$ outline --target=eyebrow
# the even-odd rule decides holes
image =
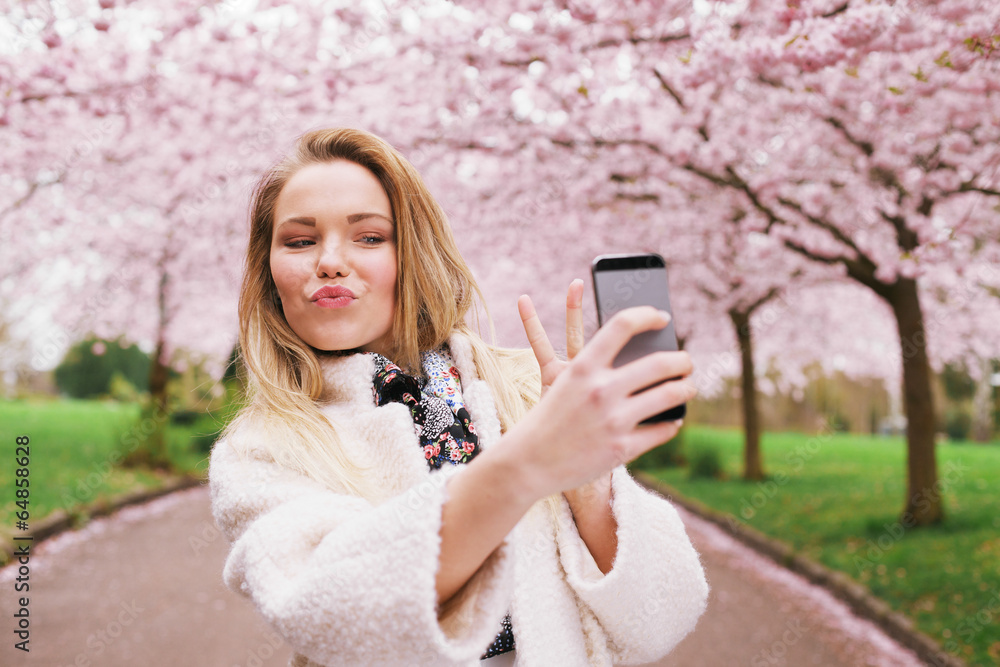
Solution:
[[[348,224],[353,224],[366,219],[374,217],[380,218],[394,225],[394,222],[389,218],[379,213],[373,212],[364,212],[348,215],[347,220]],[[278,226],[288,223],[295,223],[315,227],[316,225],[316,219],[312,217],[291,217],[282,221]]]

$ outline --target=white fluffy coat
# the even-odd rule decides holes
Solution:
[[[706,606],[708,588],[702,566],[672,505],[639,486],[622,466],[612,473],[613,511],[618,524],[618,551],[612,570],[603,576],[580,537],[564,496],[536,503],[466,585],[441,619],[437,615],[435,580],[439,557],[441,512],[449,476],[462,473],[463,465],[430,473],[407,408],[399,403],[375,407],[372,390],[373,357],[360,354],[323,360],[325,391],[320,406],[353,456],[378,464],[391,499],[376,505],[358,497],[337,492],[269,460],[254,447],[255,433],[239,432],[215,445],[211,458],[210,481],[214,518],[233,545],[223,570],[226,586],[248,597],[295,651],[291,667],[358,666],[473,667],[498,632],[504,613],[511,612],[519,667],[626,665],[654,661],[666,654],[692,629]],[[448,341],[461,378],[463,397],[485,449],[500,441],[500,425],[488,385],[478,377],[468,341],[456,334]]]

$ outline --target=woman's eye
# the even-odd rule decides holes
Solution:
[[[385,242],[385,238],[379,235],[373,234],[367,234],[361,237],[363,244],[368,245],[378,245]]]
[[[285,242],[284,246],[291,248],[302,248],[308,245],[313,245],[314,241],[306,239],[298,239]]]

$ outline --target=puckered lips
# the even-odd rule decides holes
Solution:
[[[345,287],[338,285],[326,285],[315,291],[311,297],[312,302],[316,305],[323,308],[341,308],[350,305],[356,298],[351,290]]]

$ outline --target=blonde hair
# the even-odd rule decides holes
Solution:
[[[269,266],[276,200],[284,186],[293,175],[307,165],[345,159],[367,168],[378,178],[391,204],[397,239],[397,296],[392,329],[395,336],[387,356],[410,373],[420,371],[420,351],[439,347],[453,332],[465,335],[471,343],[476,370],[491,389],[504,432],[539,398],[540,386],[537,363],[529,350],[506,350],[486,343],[464,320],[476,300],[483,304],[482,295],[454,240],[447,218],[424,184],[417,170],[383,139],[359,130],[342,128],[311,131],[301,137],[292,152],[265,173],[255,188],[250,207],[250,233],[238,306],[240,358],[248,376],[246,404],[225,430],[225,436],[245,427],[255,432],[254,446],[265,449],[275,461],[312,477],[330,487],[377,500],[381,492],[366,481],[365,468],[350,459],[341,447],[334,427],[315,405],[323,390],[318,354],[292,330],[285,318]],[[492,340],[492,324],[485,312]]]

